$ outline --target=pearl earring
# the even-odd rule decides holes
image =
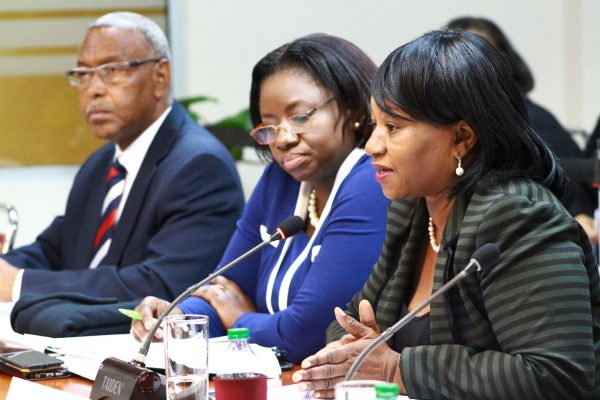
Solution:
[[[361,127],[361,123],[357,121],[353,125],[353,130],[358,131]]]
[[[455,168],[455,173],[457,176],[461,176],[464,174],[464,170],[461,165],[462,165],[461,158],[459,157],[457,157],[458,163],[456,170]]]

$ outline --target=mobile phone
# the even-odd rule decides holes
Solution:
[[[63,368],[63,361],[42,352],[34,350],[26,350],[24,351],[20,351],[8,353],[0,354],[0,365],[12,369],[25,373],[38,372],[45,372],[48,370]]]
[[[45,370],[40,370],[32,372],[23,372],[13,368],[7,366],[3,364],[0,364],[0,373],[9,375],[32,381],[37,380],[56,379],[69,377],[70,373],[68,369],[62,367]]]

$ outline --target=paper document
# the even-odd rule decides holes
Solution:
[[[43,341],[47,349],[64,355],[63,360],[71,372],[88,379],[94,380],[99,367],[103,360],[109,357],[114,357],[124,361],[131,361],[141,346],[130,334],[65,338],[50,338],[31,335],[25,335],[26,341],[38,344]],[[272,350],[253,344],[251,345],[258,356],[260,362],[257,368],[270,378],[278,378],[281,372],[278,362]],[[217,373],[227,361],[226,351],[227,343],[221,338],[209,339],[209,373]],[[146,360],[146,367],[157,369],[164,369],[165,364],[164,353],[164,347],[162,342],[152,342]]]
[[[6,400],[29,400],[33,399],[56,400],[86,400],[86,398],[67,393],[53,388],[18,378],[13,377],[10,384],[7,395]]]
[[[308,398],[305,391],[300,391],[297,384],[282,386],[268,386],[268,400],[307,400],[311,398],[309,395]]]
[[[4,303],[0,302],[0,339],[3,340],[18,341],[22,336],[12,330],[10,322],[10,314],[13,307],[14,303]]]

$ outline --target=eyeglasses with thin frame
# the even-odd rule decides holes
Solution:
[[[287,117],[289,128],[284,128],[281,124],[277,125],[270,125],[260,124],[251,131],[250,134],[258,144],[265,145],[269,144],[275,141],[279,128],[283,129],[288,133],[295,135],[297,135],[308,128],[310,128],[311,117],[319,110],[330,104],[336,97],[331,97],[318,105],[307,111],[298,113]]]
[[[95,67],[76,67],[68,70],[66,74],[71,85],[80,88],[86,87],[91,83],[94,73],[97,73],[103,83],[112,85],[122,83],[127,77],[126,71],[131,68],[152,62],[159,62],[165,59],[165,57],[156,57],[137,60],[106,63]]]

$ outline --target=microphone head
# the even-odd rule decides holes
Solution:
[[[495,243],[487,243],[482,246],[475,251],[470,259],[476,261],[480,268],[478,270],[486,269],[494,265],[498,260],[500,256],[501,252],[499,246]]]
[[[289,217],[281,223],[277,229],[277,231],[280,235],[281,239],[285,239],[294,235],[301,231],[304,226],[304,221],[300,216],[294,215]]]

